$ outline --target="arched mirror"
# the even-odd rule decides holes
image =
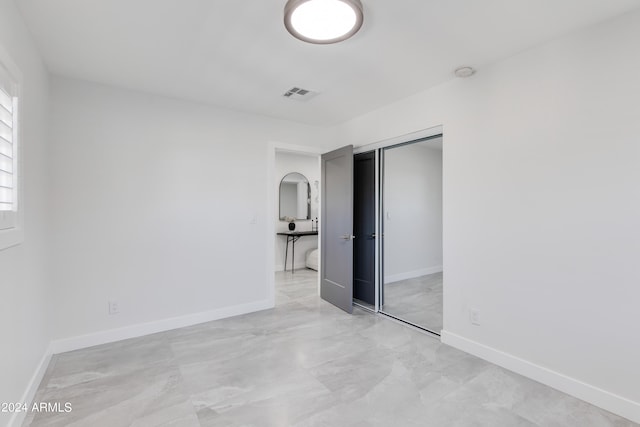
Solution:
[[[294,172],[284,176],[280,183],[279,192],[279,216],[280,220],[290,220],[291,218],[299,220],[306,220],[310,219],[310,187],[308,179],[304,175]]]

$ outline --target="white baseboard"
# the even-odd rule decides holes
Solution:
[[[443,330],[441,334],[441,341],[446,344],[461,350],[556,389],[640,424],[640,403],[612,393],[520,358],[477,342],[468,339],[453,333]]]
[[[273,308],[275,304],[270,299],[203,312],[171,318],[114,329],[64,339],[54,340],[51,344],[51,353],[57,354],[89,347],[166,331],[225,318]]]
[[[386,284],[395,282],[419,277],[431,274],[438,273],[443,271],[443,265],[434,266],[422,269],[405,272],[392,275],[388,275],[384,277],[384,283]]]
[[[301,269],[306,269],[306,263],[304,260],[303,262],[295,263],[294,265],[296,270]],[[280,264],[274,266],[275,271],[284,271],[284,265]],[[291,265],[289,261],[287,264],[287,271],[290,271],[291,267]]]
[[[46,350],[28,384],[26,389],[21,398],[18,402],[25,403],[30,407],[36,395],[36,393],[49,365],[51,358],[53,354],[50,345]],[[14,412],[11,417],[8,424],[9,427],[16,427],[21,426],[28,413],[29,412]]]

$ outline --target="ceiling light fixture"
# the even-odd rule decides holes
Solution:
[[[361,27],[363,22],[363,9],[360,0],[288,0],[284,9],[284,24],[288,31],[295,37],[306,42],[317,44],[327,44],[336,43],[347,39],[354,35]]]

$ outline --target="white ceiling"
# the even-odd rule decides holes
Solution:
[[[482,71],[483,66],[581,27],[601,21],[640,6],[639,0],[364,0],[365,20],[361,30],[353,39],[334,45],[311,45],[292,38],[282,23],[284,0],[16,0],[49,68],[53,73],[147,92],[203,102],[223,107],[309,123],[325,125],[343,121],[453,78],[452,71],[460,65],[472,65]],[[306,103],[284,98],[282,94],[293,85],[321,92]]]

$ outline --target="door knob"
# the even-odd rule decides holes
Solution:
[[[373,233],[369,235],[370,240],[371,239],[375,239],[376,237],[376,233]]]
[[[346,234],[341,236],[341,238],[344,240],[351,240],[355,239],[355,236],[351,234]]]

